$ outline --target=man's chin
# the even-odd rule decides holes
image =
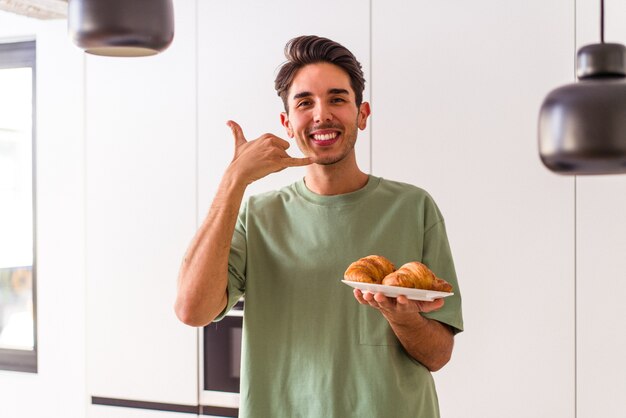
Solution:
[[[342,158],[330,157],[313,157],[313,159],[312,163],[315,164],[326,166],[334,165],[335,164],[342,160]]]
[[[347,158],[351,154],[348,152],[343,154],[339,154],[335,153],[334,155],[328,155],[331,153],[325,154],[327,155],[321,154],[310,153],[315,155],[306,155],[312,159],[312,163],[315,164],[327,166],[333,165],[339,163]]]

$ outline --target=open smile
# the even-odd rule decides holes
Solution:
[[[337,142],[340,137],[340,132],[334,131],[319,131],[309,135],[313,143],[319,146],[329,146]]]

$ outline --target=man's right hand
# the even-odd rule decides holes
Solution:
[[[231,120],[226,123],[231,128],[235,142],[235,150],[234,157],[228,169],[238,179],[247,185],[272,173],[280,171],[288,167],[304,166],[312,163],[312,159],[308,157],[302,158],[294,158],[289,156],[286,152],[290,145],[288,142],[272,134],[267,133],[254,140],[249,141],[245,138],[241,127],[235,122]]]
[[[228,264],[230,245],[242,199],[247,185],[274,172],[280,171],[286,168],[311,164],[311,158],[292,158],[285,151],[289,146],[288,142],[271,134],[266,134],[252,141],[247,141],[244,136],[241,127],[233,121],[229,121],[228,125],[232,130],[235,141],[235,155],[221,182],[208,214],[190,244],[185,256],[179,273],[177,298],[175,305],[176,314],[183,323],[193,326],[203,326],[211,322],[224,308],[227,302]]]

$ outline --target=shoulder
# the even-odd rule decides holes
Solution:
[[[393,202],[393,205],[411,211],[415,211],[423,216],[425,225],[430,225],[443,221],[443,216],[436,202],[429,192],[422,188],[408,183],[384,179],[381,178],[379,188],[379,195],[376,197],[388,202]]]
[[[434,203],[434,200],[430,194],[423,188],[407,183],[381,178],[379,188],[378,187],[380,193],[389,194],[397,196],[402,196],[406,198],[416,199],[420,201],[429,201]]]
[[[284,206],[298,197],[295,184],[292,185],[286,186],[280,189],[257,194],[249,197],[246,203],[248,210],[260,210],[282,206]]]

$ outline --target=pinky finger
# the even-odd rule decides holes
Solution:
[[[300,158],[295,158],[289,157],[283,159],[283,164],[287,167],[293,167],[310,165],[312,163],[312,159],[310,157]]]
[[[353,293],[358,302],[365,305],[370,304],[364,299],[361,291],[357,289],[355,289],[354,288]]]

